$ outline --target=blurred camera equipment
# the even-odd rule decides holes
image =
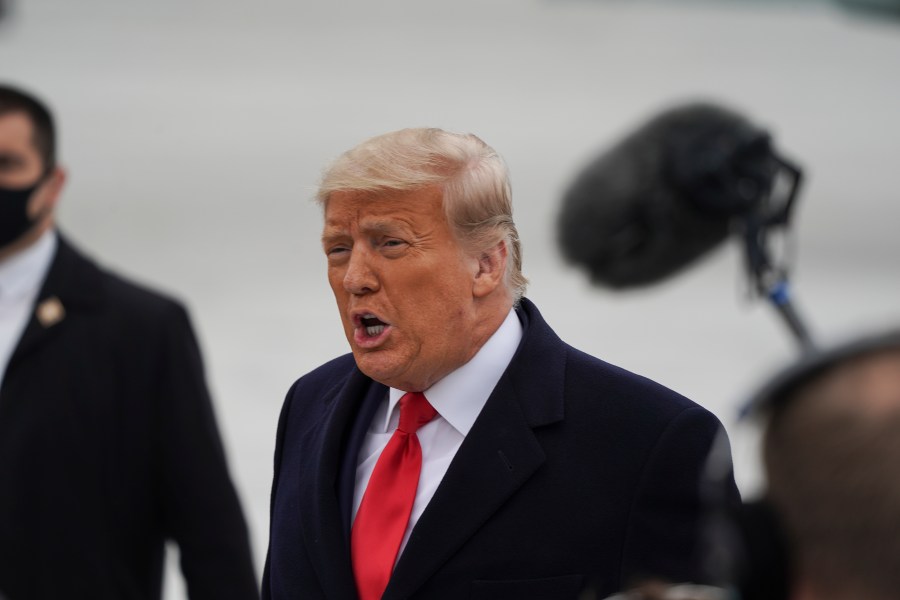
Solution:
[[[775,257],[771,243],[773,232],[787,233],[802,177],[800,169],[774,151],[770,135],[733,111],[708,103],[693,103],[664,111],[588,164],[565,193],[558,221],[558,243],[566,260],[586,269],[594,284],[619,290],[657,283],[677,274],[732,235],[743,242],[745,269],[753,290],[770,301],[804,351],[814,347],[808,330],[792,303],[786,259]]]

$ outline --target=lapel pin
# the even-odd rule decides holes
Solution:
[[[53,296],[43,301],[37,306],[36,313],[36,317],[43,327],[48,328],[58,323],[64,319],[65,315],[65,310],[62,303],[57,297]]]

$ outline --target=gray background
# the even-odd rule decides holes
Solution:
[[[0,79],[27,87],[49,101],[59,119],[62,160],[71,173],[59,217],[69,236],[108,265],[179,296],[190,307],[201,342],[233,473],[247,513],[259,570],[264,559],[275,426],[284,393],[296,377],[347,349],[327,283],[319,244],[320,212],[311,200],[321,169],[335,156],[366,137],[405,126],[434,126],[476,133],[501,152],[510,166],[531,297],[563,339],[591,353],[661,381],[714,411],[730,430],[740,488],[750,495],[761,485],[753,426],[736,422],[738,406],[761,378],[796,353],[792,341],[766,305],[746,301],[736,245],[726,245],[683,276],[651,289],[622,294],[591,287],[581,273],[563,264],[555,247],[553,224],[561,192],[590,157],[672,102],[702,98],[729,104],[772,132],[781,151],[804,165],[808,179],[797,213],[795,278],[799,302],[819,339],[828,342],[900,321],[900,240],[895,233],[900,212],[894,187],[900,146],[900,24],[849,15],[824,2],[613,2],[506,0],[347,2],[200,0],[24,0],[0,28]],[[185,595],[179,577],[168,577],[167,599]]]

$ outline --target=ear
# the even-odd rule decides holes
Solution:
[[[55,208],[56,204],[67,179],[67,173],[62,167],[56,166],[48,178],[46,194],[47,192],[47,198],[46,203],[51,209]]]
[[[56,205],[67,177],[65,170],[57,165],[50,173],[34,195],[28,210],[33,217],[40,218],[45,218],[54,213]]]
[[[508,257],[506,242],[502,240],[494,246],[482,252],[477,259],[478,270],[475,276],[473,288],[473,295],[477,298],[485,297],[504,285],[504,279]]]

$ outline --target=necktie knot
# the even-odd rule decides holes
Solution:
[[[409,434],[415,434],[419,428],[433,419],[437,415],[436,411],[430,404],[422,393],[418,392],[410,392],[401,397],[399,401],[400,411],[400,416],[398,429],[403,432]]]

